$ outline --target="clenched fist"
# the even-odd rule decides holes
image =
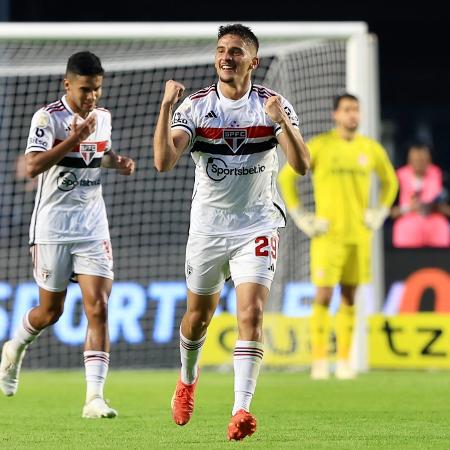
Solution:
[[[182,84],[173,80],[168,80],[165,86],[165,90],[162,102],[163,106],[164,104],[172,106],[176,104],[182,96],[185,89],[185,86]]]
[[[280,96],[273,96],[268,98],[265,102],[265,112],[274,122],[279,123],[286,119],[287,115],[283,108]]]

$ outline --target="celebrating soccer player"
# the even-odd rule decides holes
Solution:
[[[311,321],[312,361],[312,379],[325,379],[329,377],[329,364],[327,358],[329,331],[328,308],[335,284],[341,284],[341,303],[336,319],[337,357],[336,376],[341,379],[351,379],[356,375],[348,362],[354,321],[354,299],[357,286],[370,280],[371,268],[370,252],[372,232],[380,228],[388,214],[397,192],[396,175],[384,149],[375,141],[357,133],[360,119],[359,101],[354,95],[342,94],[335,99],[333,115],[336,128],[312,138],[307,144],[310,150],[316,213],[304,211],[296,188],[297,174],[287,163],[280,172],[279,178],[280,188],[290,214],[297,226],[311,239],[311,275],[316,291]],[[371,175],[375,171],[381,182],[378,208],[369,208],[369,195]]]
[[[103,390],[109,362],[109,341],[107,319],[107,304],[113,281],[113,260],[107,219],[101,184],[101,167],[112,168],[122,175],[131,175],[134,171],[134,161],[127,157],[117,155],[111,148],[111,117],[108,111],[96,105],[101,96],[104,71],[98,56],[86,51],[73,54],[68,60],[64,83],[66,94],[59,100],[37,111],[32,118],[26,153],[26,166],[29,177],[38,177],[38,187],[30,229],[30,243],[34,266],[34,276],[39,288],[39,305],[26,313],[13,338],[4,344],[0,368],[0,389],[8,396],[16,394],[20,367],[27,347],[36,339],[43,329],[58,321],[62,313],[68,284],[71,279],[77,279],[81,289],[84,308],[88,321],[84,358],[87,385],[86,400],[81,416],[89,418],[115,417],[118,413],[107,405],[103,397]]]
[[[191,95],[184,100],[172,116],[173,108],[186,89],[181,83],[171,80],[167,81],[154,138],[154,163],[159,172],[172,169],[184,151],[189,149],[196,165],[194,193],[192,197],[191,218],[185,268],[188,291],[187,310],[182,320],[180,330],[181,373],[172,400],[173,419],[179,425],[185,425],[190,419],[194,409],[194,396],[199,374],[198,361],[206,336],[207,328],[218,304],[220,292],[226,279],[231,276],[236,288],[237,304],[238,339],[234,350],[235,400],[228,429],[228,440],[241,440],[256,430],[256,420],[249,411],[263,355],[262,326],[263,309],[268,297],[278,257],[278,228],[285,225],[284,207],[275,187],[278,168],[276,145],[280,144],[291,166],[302,175],[309,168],[309,154],[298,128],[298,119],[293,108],[286,99],[269,89],[251,82],[252,73],[258,66],[258,39],[250,29],[240,24],[219,27],[215,60],[218,82]]]

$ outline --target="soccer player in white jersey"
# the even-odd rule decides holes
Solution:
[[[134,161],[127,157],[117,155],[111,148],[111,116],[107,110],[96,106],[101,95],[104,71],[97,56],[87,51],[73,54],[68,61],[64,84],[66,94],[59,100],[37,111],[32,118],[26,153],[26,166],[29,177],[38,177],[38,187],[30,228],[30,243],[34,266],[34,276],[39,288],[39,305],[26,313],[13,338],[4,344],[0,367],[0,387],[5,395],[10,396],[16,394],[20,367],[27,347],[36,339],[43,329],[58,321],[62,313],[68,284],[71,278],[76,278],[82,291],[84,309],[88,320],[84,357],[87,387],[86,400],[82,414],[85,418],[115,417],[118,413],[107,405],[103,397],[103,390],[109,362],[109,341],[107,319],[107,302],[112,287],[113,273],[113,264],[108,225],[101,185],[101,167],[116,169],[122,176],[134,173]]]
[[[154,164],[158,171],[167,171],[173,168],[184,151],[189,149],[196,165],[195,182],[192,202],[190,230],[186,253],[187,310],[181,322],[180,333],[181,372],[172,401],[172,416],[177,425],[184,425],[189,421],[194,409],[194,394],[198,378],[198,361],[206,336],[207,328],[218,304],[220,292],[226,280],[230,275],[236,287],[237,301],[237,318],[239,335],[234,352],[235,388],[235,401],[228,429],[228,440],[241,440],[256,430],[256,420],[249,411],[256,384],[263,353],[262,332],[263,309],[268,297],[278,255],[278,228],[284,226],[285,220],[284,208],[276,189],[278,167],[276,145],[280,144],[289,162],[298,173],[305,174],[309,166],[309,154],[298,127],[298,118],[287,100],[265,87],[251,84],[251,74],[258,66],[258,40],[250,29],[240,24],[219,27],[215,60],[218,82],[193,94],[184,100],[173,115],[173,108],[186,89],[181,83],[173,80],[167,81],[154,137]]]

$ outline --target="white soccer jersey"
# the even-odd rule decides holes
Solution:
[[[30,227],[30,245],[37,244],[75,242],[93,240],[109,240],[109,231],[101,184],[101,163],[103,154],[111,149],[111,117],[109,111],[97,107],[94,112],[97,117],[96,129],[89,138],[71,151],[57,164],[39,175],[38,186]],[[32,118],[26,153],[47,151],[66,139],[69,135],[74,113],[70,108],[65,97],[37,111]]]
[[[279,94],[259,85],[252,85],[247,93],[239,100],[230,100],[222,95],[219,84],[214,84],[191,95],[182,102],[175,112],[172,121],[172,129],[183,129],[190,137],[189,149],[196,164],[195,182],[192,200],[190,234],[233,236],[237,234],[247,234],[285,226],[285,214],[284,205],[277,191],[278,160],[276,150],[277,141],[276,137],[281,131],[280,126],[272,121],[264,111],[264,101],[270,97]],[[283,106],[294,126],[299,127],[297,116],[292,106],[287,100],[281,97]]]

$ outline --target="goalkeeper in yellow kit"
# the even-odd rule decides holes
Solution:
[[[297,174],[287,163],[279,173],[279,185],[290,215],[296,224],[311,240],[311,277],[316,289],[311,320],[312,364],[311,376],[315,379],[325,379],[329,377],[329,365],[327,359],[327,350],[330,330],[328,314],[328,308],[335,284],[340,284],[342,299],[336,317],[337,356],[336,377],[343,379],[353,378],[355,374],[348,363],[354,322],[354,299],[357,286],[370,281],[371,271],[371,240],[373,232],[381,227],[397,194],[398,186],[396,175],[385,151],[379,143],[358,133],[360,111],[358,98],[350,94],[337,96],[334,102],[333,117],[335,128],[312,138],[308,143],[311,156],[311,165],[315,204],[315,213],[303,210],[296,186]],[[377,208],[369,208],[371,174],[374,170],[381,182]]]

